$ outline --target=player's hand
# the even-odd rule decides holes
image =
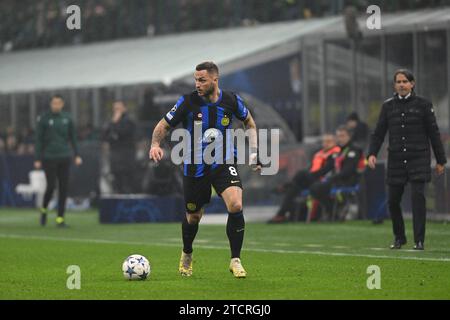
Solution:
[[[369,155],[368,161],[368,165],[371,169],[375,169],[377,160],[376,156],[372,155],[370,157]]]
[[[158,146],[154,146],[153,148],[152,146],[149,152],[149,156],[150,160],[152,160],[156,163],[157,163],[161,160],[162,160],[164,153],[162,148]]]
[[[436,164],[436,173],[438,176],[442,175],[445,171],[445,165],[440,164]]]
[[[256,172],[257,171],[261,171],[262,166],[261,165],[258,160],[258,156],[257,153],[251,153],[250,156],[249,161],[250,159],[250,164],[252,168],[252,170]]]
[[[76,166],[78,166],[82,165],[83,162],[81,157],[80,156],[76,156],[74,161]]]
[[[42,167],[42,162],[40,161],[35,161],[34,163],[34,167],[36,170],[40,170]]]

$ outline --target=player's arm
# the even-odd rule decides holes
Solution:
[[[168,122],[163,117],[163,119],[159,121],[154,130],[152,135],[151,146],[149,153],[149,158],[154,161],[156,162],[160,161],[163,157],[163,151],[161,147],[160,148],[161,143],[166,136],[170,129],[170,126]]]
[[[249,137],[250,153],[250,165],[255,165],[254,171],[255,170],[261,170],[261,165],[258,158],[258,150],[257,131],[256,124],[249,110],[246,118],[243,122],[246,130],[248,130]]]
[[[173,107],[159,122],[156,126],[154,130],[152,135],[151,146],[149,153],[149,158],[156,162],[160,161],[163,157],[163,151],[160,146],[162,141],[167,135],[171,128],[176,126],[186,115],[187,110],[186,106],[184,102],[184,96],[182,96]]]

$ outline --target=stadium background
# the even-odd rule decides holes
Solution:
[[[405,219],[409,243],[400,250],[389,250],[393,230],[389,222],[374,224],[368,220],[386,217],[384,174],[386,151],[382,150],[377,171],[367,170],[362,183],[359,220],[338,222],[267,224],[281,200],[272,190],[308,164],[311,154],[319,147],[320,133],[334,130],[354,110],[373,129],[381,103],[392,94],[392,72],[399,67],[411,68],[418,80],[417,92],[432,99],[448,156],[450,139],[450,0],[335,0],[84,0],[0,0],[0,299],[112,299],[135,300],[179,299],[184,306],[188,299],[254,300],[287,299],[450,299],[449,203],[448,172],[427,186],[428,219],[427,226],[426,251],[410,250],[413,244],[411,219]],[[245,189],[244,209],[247,221],[242,259],[249,276],[239,282],[229,274],[229,245],[223,225],[226,219],[218,197],[213,198],[209,211],[204,217],[195,244],[194,275],[183,279],[177,272],[181,244],[179,223],[99,223],[99,209],[118,214],[104,218],[109,222],[178,220],[184,211],[178,207],[181,200],[180,171],[168,160],[155,167],[147,158],[150,136],[154,125],[172,106],[180,94],[193,89],[192,71],[197,62],[214,59],[222,69],[221,87],[237,91],[247,100],[259,128],[281,128],[280,174],[262,177],[253,174],[244,166],[240,169]],[[76,121],[83,164],[79,169],[72,166],[67,218],[70,228],[55,228],[53,209],[46,228],[40,227],[33,199],[16,193],[17,184],[29,183],[28,172],[32,171],[36,117],[48,108],[49,97],[55,93],[63,95],[68,109]],[[138,127],[135,141],[137,165],[129,177],[134,183],[134,195],[112,196],[109,148],[102,138],[104,127],[111,118],[111,105],[117,98],[125,101]],[[147,282],[124,281],[121,268],[124,258],[137,252],[150,260],[152,272]],[[382,30],[366,29],[367,7],[372,4],[380,5],[382,15]],[[81,30],[67,30],[66,6],[78,4],[82,11]],[[82,273],[80,290],[69,290],[67,267],[77,265]],[[368,266],[378,266],[381,273],[381,289],[370,288]],[[146,310],[178,314],[178,308],[157,302]],[[411,211],[407,193],[404,198],[405,212]],[[354,12],[348,6],[355,7],[359,28],[355,28]],[[138,216],[141,211],[151,211],[151,216]],[[130,310],[114,302],[124,313]]]
[[[28,171],[32,169],[33,135],[37,115],[47,109],[50,96],[56,92],[63,95],[77,125],[81,152],[86,164],[72,170],[70,196],[82,203],[86,198],[94,208],[100,197],[112,193],[107,144],[102,141],[102,130],[111,117],[111,103],[118,98],[125,101],[139,129],[136,136],[137,166],[131,174],[135,178],[134,193],[160,196],[169,194],[180,197],[180,172],[168,161],[156,170],[147,160],[148,143],[155,124],[182,93],[192,89],[191,69],[199,61],[211,58],[222,67],[221,87],[239,92],[246,97],[260,128],[282,128],[280,173],[272,177],[255,177],[245,168],[241,168],[246,185],[245,202],[250,205],[276,206],[280,199],[271,192],[274,187],[290,178],[297,170],[307,166],[311,153],[317,149],[319,134],[332,130],[344,122],[348,114],[355,110],[373,129],[382,101],[392,94],[391,74],[399,67],[410,68],[415,74],[418,82],[417,93],[431,98],[436,107],[441,133],[448,153],[449,149],[450,105],[448,94],[450,87],[450,34],[448,1],[303,1],[299,0],[259,1],[113,1],[14,1],[2,0],[0,13],[0,111],[0,150],[2,157],[0,195],[0,206],[33,206],[32,202],[15,193],[16,184],[28,182]],[[376,172],[366,172],[371,188],[363,191],[369,196],[359,217],[386,216],[382,161]],[[448,218],[449,204],[448,173],[445,178],[434,179],[427,190],[430,217]],[[64,11],[69,4],[78,4],[82,11],[82,30],[68,30],[65,25],[68,14]],[[371,3],[382,7],[382,30],[369,30],[365,27],[368,16],[364,11]],[[351,5],[357,10],[358,28],[352,28],[352,16],[344,10]],[[409,201],[405,201],[405,208],[409,211]]]

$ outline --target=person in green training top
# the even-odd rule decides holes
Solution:
[[[40,225],[45,226],[47,222],[47,208],[53,194],[57,179],[58,181],[58,214],[56,221],[58,227],[67,227],[64,220],[65,206],[67,195],[69,179],[69,172],[72,154],[69,144],[71,144],[75,154],[75,165],[82,165],[82,160],[78,153],[78,148],[74,123],[72,119],[68,113],[62,111],[64,104],[63,98],[59,95],[53,95],[50,101],[50,110],[38,117],[37,122],[34,168],[39,169],[43,168],[46,176],[47,185],[42,206],[40,210]]]

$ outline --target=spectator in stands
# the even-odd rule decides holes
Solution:
[[[22,128],[19,136],[18,141],[17,153],[21,155],[30,155],[34,154],[34,134],[32,129],[28,127],[23,127],[25,128]]]
[[[330,197],[330,192],[333,187],[346,186],[354,186],[359,182],[361,169],[365,168],[365,161],[362,150],[352,145],[351,138],[351,134],[348,128],[344,124],[337,129],[336,134],[337,142],[341,149],[340,153],[333,155],[333,161],[328,161],[321,174],[326,174],[324,178],[320,181],[315,182],[311,185],[310,190],[311,195],[321,203],[322,207],[325,211],[325,215],[329,218],[331,218],[333,206],[332,200]]]
[[[333,134],[324,134],[322,137],[322,149],[314,154],[309,170],[301,170],[295,175],[292,181],[284,186],[285,194],[282,204],[276,215],[267,222],[270,223],[282,223],[287,220],[286,215],[289,211],[292,214],[295,198],[308,188],[316,181],[320,179],[324,174],[323,170],[327,167],[326,163],[334,161],[333,156],[340,152],[340,147],[336,145],[336,140]]]
[[[134,180],[133,176],[135,172],[135,154],[136,156],[134,134],[135,136],[135,122],[128,116],[127,109],[123,101],[117,101],[113,103],[113,115],[111,121],[104,130],[104,139],[109,143],[110,149],[110,162],[111,172],[114,178],[113,183],[114,192],[121,194],[133,193],[134,187]]]
[[[4,153],[6,148],[6,145],[4,140],[2,136],[0,136],[0,153]]]
[[[17,150],[18,143],[15,130],[14,127],[11,126],[6,129],[5,141],[6,151],[8,153],[15,153]]]
[[[369,138],[369,130],[368,125],[364,122],[360,120],[359,116],[356,112],[352,112],[347,118],[346,125],[349,130],[350,130],[352,139],[352,144],[360,149],[364,151],[366,150]]]

